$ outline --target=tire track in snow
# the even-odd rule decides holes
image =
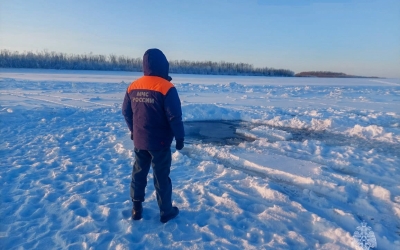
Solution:
[[[112,105],[100,103],[89,101],[83,99],[79,99],[75,98],[67,97],[52,95],[48,95],[36,93],[28,93],[31,95],[36,95],[49,97],[60,98],[71,100],[84,102],[87,103],[93,104],[101,106],[111,107],[115,107]]]
[[[29,96],[28,95],[44,96],[47,97],[60,98],[64,99],[78,101],[93,104],[100,106],[111,107],[115,107],[112,105],[99,103],[85,100],[76,98],[67,97],[52,95],[48,95],[36,93],[29,93],[20,95],[8,92],[0,92],[0,94],[15,96],[36,100],[38,100],[52,103],[66,106],[70,107],[79,108],[83,108],[77,106],[71,105],[45,99],[37,98]]]
[[[351,107],[345,104],[337,104],[329,103],[319,102],[308,100],[303,99],[301,100],[287,100],[288,102],[297,103],[295,102],[302,103],[306,103],[311,104],[316,106],[320,106],[335,107],[341,109],[348,109],[345,111],[353,112],[351,111],[356,111],[359,109],[352,107]],[[375,108],[376,107],[382,108],[383,105],[387,105],[390,107],[394,105],[392,103],[382,102],[365,101],[362,103],[371,104],[376,104]],[[377,110],[378,109],[362,108],[365,110],[376,112]]]
[[[21,95],[10,93],[4,92],[0,92],[0,94],[14,96],[20,97],[22,98],[36,100],[51,103],[68,107],[80,109],[87,109],[85,108],[84,108],[76,106],[63,103],[53,101],[45,99],[30,97],[25,95]]]
[[[309,177],[305,177],[283,171],[265,166],[260,165],[251,161],[241,158],[233,154],[216,149],[214,150],[204,150],[203,148],[191,146],[187,153],[196,158],[196,155],[207,155],[217,160],[221,164],[243,172],[253,176],[257,176],[263,178],[267,178],[277,183],[294,186],[298,187],[302,189],[309,189],[322,196],[326,196],[329,194],[337,193],[336,189],[337,185],[334,183],[327,181],[314,180]],[[333,197],[346,203],[346,200],[339,194]],[[326,190],[322,190],[316,187],[316,184],[323,184]]]
[[[360,188],[353,190],[352,195],[357,197],[347,197],[345,186],[341,185],[337,180],[324,180],[307,178],[262,166],[229,153],[223,152],[217,149],[214,153],[194,145],[186,148],[182,153],[186,154],[190,157],[204,160],[199,155],[207,155],[226,167],[238,170],[249,175],[268,179],[271,184],[269,187],[274,190],[288,195],[292,200],[299,203],[310,212],[318,216],[336,224],[352,233],[354,226],[364,220],[383,225],[389,225],[391,220],[396,217],[395,212],[390,209],[392,206],[400,207],[394,203],[382,200],[374,194],[375,190],[370,190],[366,192]],[[362,201],[364,193],[371,199],[378,203],[388,203],[384,206],[363,207]],[[356,188],[362,186],[370,186],[354,176],[352,188]],[[228,193],[233,192],[233,195],[241,195],[235,190],[225,189]],[[392,217],[386,214],[391,213]],[[392,228],[387,228],[387,230],[392,230]],[[333,207],[331,202],[329,200],[333,201]],[[382,209],[387,211],[380,211]]]
[[[395,83],[379,80],[371,80],[369,81],[375,82],[382,83],[393,86],[398,86],[400,85]]]

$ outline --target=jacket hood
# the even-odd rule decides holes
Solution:
[[[146,51],[143,57],[143,72],[145,76],[156,76],[161,77],[169,81],[173,80],[172,79],[168,74],[169,74],[169,62],[168,62],[166,57],[161,50],[154,48]]]

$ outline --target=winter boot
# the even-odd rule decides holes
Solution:
[[[143,212],[142,202],[138,201],[134,201],[133,204],[132,215],[132,219],[134,220],[138,220],[142,219],[142,210]]]
[[[172,207],[172,211],[167,214],[160,217],[160,221],[163,223],[165,223],[174,218],[179,214],[179,209],[176,207]]]

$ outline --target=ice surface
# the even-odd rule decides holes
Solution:
[[[173,149],[173,162],[171,174],[174,204],[181,208],[180,216],[164,225],[159,222],[159,213],[150,174],[142,221],[131,221],[130,216],[129,182],[133,160],[133,145],[120,110],[124,94],[129,83],[141,73],[32,70],[18,70],[0,69],[0,245],[2,249],[153,249],[346,249],[352,247],[352,235],[364,219],[374,232],[379,249],[400,249],[400,79],[340,79],[173,75],[173,81],[181,97],[184,119],[189,136],[184,149],[178,152]],[[212,125],[222,121],[230,121],[218,127]],[[240,138],[230,144],[228,138]],[[192,126],[197,123],[205,126]]]

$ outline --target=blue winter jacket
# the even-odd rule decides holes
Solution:
[[[131,83],[126,92],[122,108],[122,113],[129,128],[133,135],[134,145],[136,149],[151,150],[160,150],[170,146],[174,137],[177,140],[184,140],[184,129],[182,119],[181,103],[176,89],[170,81],[172,79],[168,76],[169,64],[163,53],[157,49],[151,49],[145,52],[143,59],[143,66],[144,76]]]

